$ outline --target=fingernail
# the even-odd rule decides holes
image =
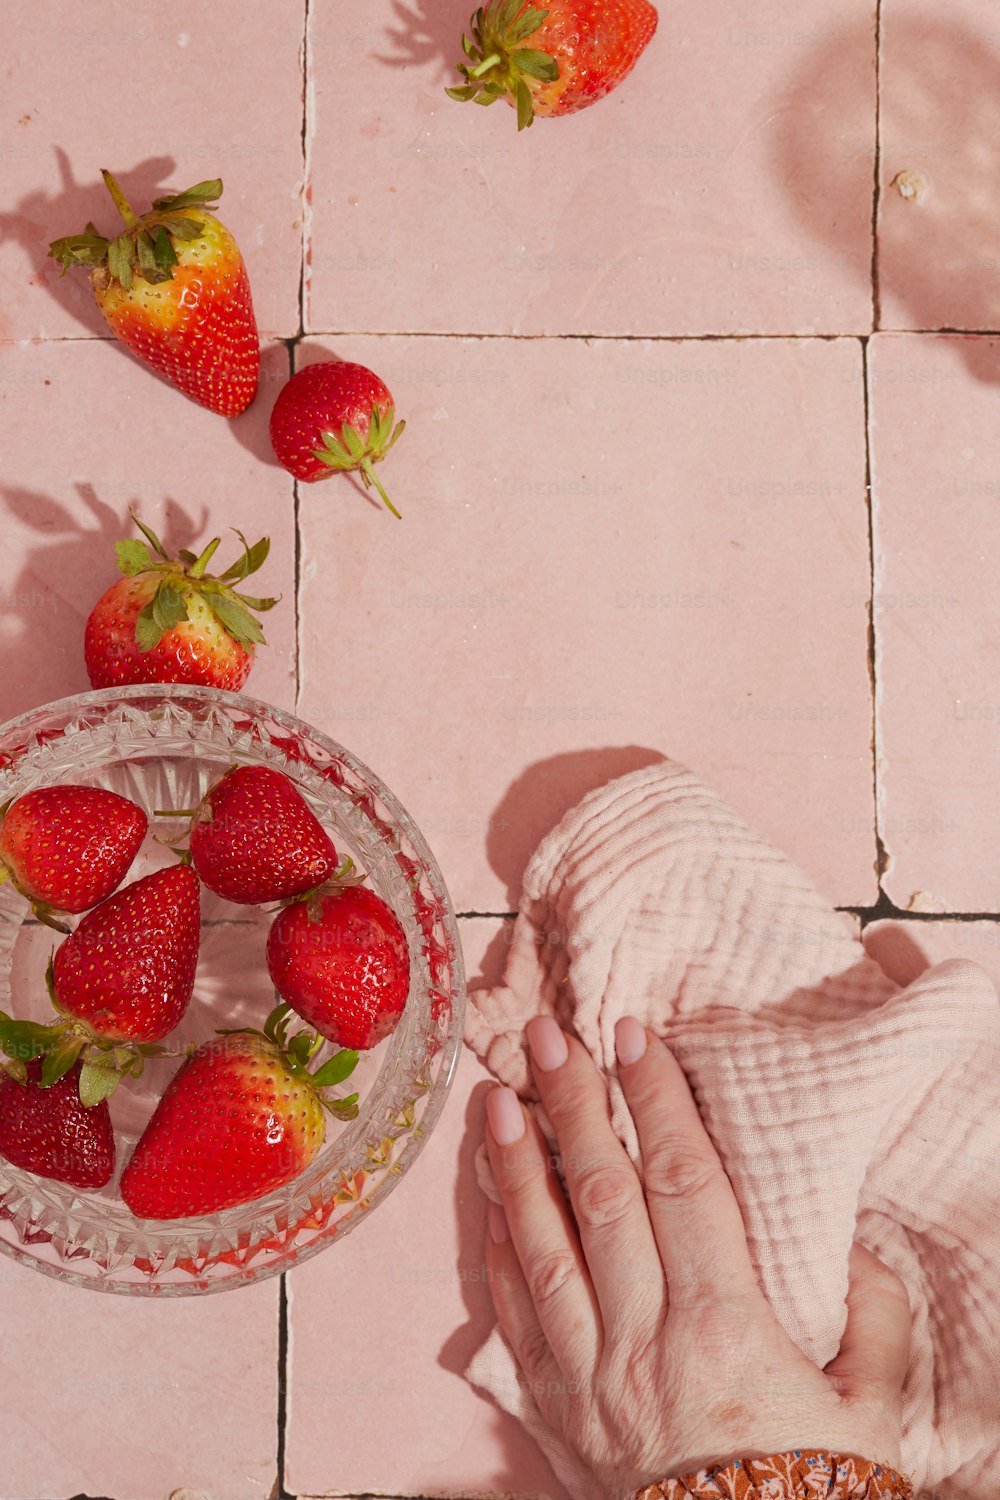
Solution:
[[[497,1087],[487,1097],[486,1110],[490,1130],[497,1144],[503,1146],[512,1144],[523,1136],[525,1131],[524,1115],[517,1095],[511,1088]]]
[[[487,1210],[487,1220],[490,1237],[494,1244],[501,1244],[508,1240],[509,1232],[505,1212],[500,1205],[490,1201]]]
[[[623,1017],[617,1024],[615,1030],[615,1040],[616,1052],[619,1064],[629,1066],[638,1061],[647,1050],[647,1039],[644,1027],[634,1017]]]
[[[549,1072],[559,1068],[568,1058],[568,1047],[565,1037],[558,1025],[550,1016],[539,1016],[528,1023],[526,1030],[533,1062],[542,1072]]]

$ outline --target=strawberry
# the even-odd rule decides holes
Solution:
[[[193,816],[190,834],[190,850],[193,864],[205,886],[220,896],[240,904],[256,904],[296,897],[323,884],[336,872],[338,860],[334,845],[292,781],[280,771],[261,766],[232,767],[206,794]]]
[[[342,361],[330,361],[307,366],[294,374],[280,392],[270,419],[270,440],[279,463],[299,480],[310,483],[329,478],[334,472],[359,471],[367,489],[374,486],[390,511],[400,518],[372,467],[384,458],[405,429],[405,421],[396,422],[393,397],[379,376],[361,365]]]
[[[182,1066],[165,1091],[121,1178],[121,1195],[133,1214],[140,1218],[173,1219],[218,1212],[252,1200],[292,1180],[308,1166],[322,1146],[325,1134],[324,1108],[341,1120],[357,1117],[357,1095],[329,1100],[322,1091],[345,1080],[358,1062],[356,1051],[340,1051],[311,1075],[308,1068],[323,1039],[305,1032],[287,1040],[288,1007],[278,1006],[261,1031],[230,1032],[201,1045]]]
[[[137,218],[112,175],[102,169],[104,181],[125,224],[125,230],[108,240],[89,222],[84,233],[53,240],[47,253],[61,263],[63,274],[74,263],[88,266],[98,306],[113,332],[136,355],[193,400],[222,415],[232,418],[248,408],[256,393],[260,365],[259,342],[246,269],[234,238],[210,210],[224,189],[220,180],[205,181],[182,193],[154,200],[152,210]]]
[[[341,1046],[362,1050],[372,1048],[394,1031],[409,996],[409,957],[405,934],[393,911],[375,892],[357,883],[344,883],[321,891],[285,907],[272,922],[266,949],[269,974],[281,998],[327,1039]]]
[[[77,914],[107,898],[118,887],[138,852],[147,828],[146,814],[129,799],[103,789],[77,785],[59,785],[30,791],[3,808],[0,830],[0,883],[9,880],[32,904],[37,916],[56,927],[50,916],[53,909]]]
[[[114,1137],[107,1103],[103,1101],[88,1109],[79,1098],[79,1064],[50,1087],[41,1086],[41,1064],[37,1059],[26,1063],[23,1079],[0,1070],[0,1154],[17,1167],[84,1189],[97,1189],[105,1185],[113,1175],[115,1160]]]
[[[468,62],[456,64],[466,83],[446,90],[453,99],[488,105],[503,97],[517,109],[518,129],[529,127],[537,116],[548,117],[570,114],[592,105],[616,88],[629,75],[657,29],[658,13],[649,0],[553,0],[543,9],[522,0],[491,0],[475,12],[470,24],[471,38],[463,36],[462,45]]]
[[[238,592],[235,586],[262,566],[271,546],[267,537],[250,547],[240,532],[244,555],[217,578],[205,571],[221,540],[215,537],[198,557],[185,549],[175,558],[168,557],[157,535],[132,515],[146,540],[130,539],[116,543],[117,562],[124,577],[108,589],[93,608],[86,624],[84,648],[87,671],[93,688],[143,683],[193,683],[236,691],[244,685],[253,664],[256,645],[267,643],[254,611],[268,611],[279,601],[271,598],[257,598]]]
[[[175,864],[136,881],[86,915],[75,930],[56,950],[51,971],[55,1003],[63,1013],[83,1023],[98,1037],[114,1041],[155,1042],[167,1035],[183,1017],[193,990],[200,932],[199,880],[190,865]]]

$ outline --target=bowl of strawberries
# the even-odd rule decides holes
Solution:
[[[170,1296],[226,1290],[287,1269],[346,1234],[384,1198],[415,1159],[444,1106],[461,1043],[466,991],[457,925],[444,881],[423,836],[390,791],[351,753],[314,728],[253,698],[208,688],[157,684],[90,692],[40,708],[0,728],[0,1252],[74,1285],[127,1294]]]

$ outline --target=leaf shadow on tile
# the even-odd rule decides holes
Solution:
[[[504,882],[512,910],[520,899],[522,879],[527,863],[543,837],[588,793],[617,778],[664,760],[664,752],[633,745],[573,751],[546,758],[528,767],[510,786],[492,814],[487,835],[487,856],[492,869]]]
[[[883,114],[890,86],[894,155],[880,162],[879,223],[882,251],[878,261],[879,293],[905,303],[914,328],[933,330],[941,326],[941,278],[948,278],[949,329],[994,331],[1000,321],[1000,284],[996,247],[1000,240],[1000,57],[967,29],[942,21],[939,12],[892,17],[891,55],[882,70]],[[818,240],[854,263],[859,277],[871,285],[873,268],[869,255],[860,260],[853,228],[858,216],[856,165],[859,152],[871,160],[875,105],[875,30],[838,27],[790,80],[777,120],[773,161],[792,203]],[[902,202],[930,158],[948,159],[947,192],[958,193],[959,213],[931,213],[934,188],[929,182],[925,210],[901,284],[897,248],[889,266],[886,239],[887,213],[922,214],[919,182],[910,201]],[[974,377],[986,383],[1000,382],[1000,344],[972,339],[956,344]],[[866,187],[865,213],[871,211],[871,190]]]
[[[394,19],[384,34],[389,51],[376,54],[378,61],[400,68],[426,67],[433,70],[442,83],[462,82],[454,69],[462,54],[461,39],[468,26],[470,16],[475,7],[466,0],[392,0]]]
[[[36,282],[44,286],[50,296],[78,322],[87,333],[111,339],[110,331],[96,304],[85,267],[76,267],[62,275],[56,262],[48,256],[49,243],[58,237],[82,233],[89,220],[102,232],[112,232],[119,216],[95,166],[90,180],[78,182],[67,150],[57,146],[55,150],[61,182],[59,191],[51,193],[40,190],[26,195],[12,209],[0,212],[0,241],[16,241],[21,245]],[[173,157],[152,157],[125,171],[117,171],[113,162],[105,164],[113,171],[129,203],[141,213],[164,189],[178,186],[171,178],[176,166]]]
[[[83,647],[85,621],[93,605],[118,576],[114,554],[114,541],[135,533],[126,505],[112,507],[89,483],[76,484],[76,499],[56,498],[37,491],[0,484],[0,528],[5,517],[38,535],[38,542],[24,558],[15,577],[5,573],[0,594],[0,642],[4,657],[0,716],[6,720],[54,699],[89,690]],[[205,530],[207,513],[195,519],[177,502],[167,499],[157,515],[151,514],[148,505],[142,508],[143,519],[159,531],[168,550],[191,546]]]

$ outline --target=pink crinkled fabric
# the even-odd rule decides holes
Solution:
[[[681,765],[666,761],[621,778],[587,796],[540,845],[527,871],[503,984],[471,995],[465,1038],[498,1079],[533,1098],[522,1028],[532,1016],[546,1012],[575,1031],[608,1076],[615,1128],[639,1166],[637,1139],[614,1075],[614,1024],[632,1013],[666,1040],[685,1070],[740,1203],[760,1284],[790,1337],[820,1367],[836,1355],[845,1323],[848,1253],[855,1236],[903,1277],[914,1315],[911,1359],[906,1382],[902,1467],[933,1500],[977,1500],[1000,1492],[1000,1008],[990,977],[968,960],[942,962],[902,990],[865,954],[846,917],[833,911],[805,877]],[[597,1498],[593,1483],[547,1431],[498,1329],[468,1366],[467,1377],[525,1423],[571,1494]],[[480,1155],[480,1180],[490,1193],[489,1166]]]

